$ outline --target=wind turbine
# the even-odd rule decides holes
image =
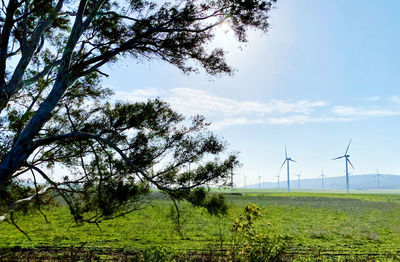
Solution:
[[[247,186],[247,176],[244,176],[245,188],[246,190]]]
[[[322,189],[324,189],[324,178],[326,177],[323,172],[323,169],[322,172],[320,176],[321,177]]]
[[[378,189],[380,189],[380,177],[382,177],[381,173],[380,175],[377,169],[377,174],[374,176],[378,178]]]
[[[298,178],[298,189],[300,189],[300,180],[301,172],[296,175]]]
[[[349,147],[352,140],[351,139],[348,145],[344,155],[339,157],[337,157],[331,160],[335,160],[343,158],[347,159],[346,160],[346,170],[345,168],[346,174],[346,188],[348,194],[349,192],[349,178],[348,165],[349,163],[354,170],[354,167],[350,161],[349,159],[350,155],[347,154],[348,152]]]
[[[259,190],[261,190],[261,176],[260,175],[258,176],[259,180]]]
[[[286,162],[287,166],[287,184],[288,192],[290,192],[290,180],[289,167],[289,163],[290,161],[295,162],[297,162],[291,158],[288,157],[287,153],[286,144],[285,146],[285,159],[281,167],[279,168],[282,168]]]
[[[278,179],[278,190],[280,187],[280,175],[276,175],[276,176]]]

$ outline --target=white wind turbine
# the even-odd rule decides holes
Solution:
[[[377,177],[378,181],[378,189],[380,189],[380,177],[382,177],[382,176],[378,171],[377,169],[377,174],[374,176]]]
[[[280,176],[279,171],[277,174],[279,175],[276,175],[277,179],[278,179],[277,184],[278,190],[280,187]]]
[[[289,167],[289,163],[290,161],[295,162],[297,162],[291,158],[288,157],[287,153],[286,144],[285,146],[285,159],[281,167],[279,168],[282,168],[286,162],[287,166],[287,188],[289,193],[290,191],[290,180]]]
[[[296,175],[298,178],[298,189],[300,189],[300,180],[301,172],[300,172]]]
[[[324,180],[326,177],[324,174],[323,170],[322,169],[321,175],[318,177],[322,177],[321,178],[322,189],[324,189],[325,183],[324,185]]]
[[[352,140],[351,139],[348,145],[344,155],[339,157],[337,157],[331,160],[334,160],[344,158],[346,159],[346,170],[345,168],[346,176],[346,188],[348,194],[349,192],[349,178],[348,165],[349,163],[354,170],[354,167],[350,161],[349,159],[350,155],[347,154],[348,152],[349,147]]]

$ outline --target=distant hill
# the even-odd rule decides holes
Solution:
[[[349,179],[350,185],[350,189],[361,190],[378,189],[378,179],[375,174],[366,174],[364,175],[350,175]],[[380,189],[400,189],[400,175],[381,174],[380,181]],[[324,179],[325,189],[346,189],[346,183],[345,176],[341,176],[339,177],[328,177]],[[321,178],[317,178],[313,179],[300,179],[300,189],[322,189]],[[261,188],[272,189],[277,189],[277,182],[261,182]],[[294,189],[298,189],[298,179],[294,179],[290,180],[291,188]],[[287,181],[280,181],[280,188],[287,188]],[[256,184],[248,185],[247,188],[259,188],[259,183]]]

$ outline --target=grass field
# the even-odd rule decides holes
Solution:
[[[329,193],[303,193],[299,192],[289,193],[275,192],[265,193],[254,191],[242,192],[235,194],[226,194],[230,205],[229,214],[222,218],[212,217],[203,210],[194,208],[181,201],[182,219],[182,234],[177,233],[171,218],[172,203],[158,197],[149,205],[143,209],[124,217],[102,223],[100,231],[95,225],[76,225],[64,206],[45,210],[50,223],[45,223],[43,218],[38,214],[19,216],[16,222],[32,237],[31,242],[10,224],[0,222],[0,247],[3,251],[9,248],[37,248],[45,246],[58,247],[116,248],[125,250],[148,249],[162,247],[170,251],[205,250],[219,243],[222,237],[224,243],[228,244],[231,238],[230,225],[248,203],[254,203],[263,209],[264,215],[256,225],[258,231],[272,236],[283,235],[287,245],[286,253],[292,260],[324,260],[328,258],[332,260],[351,259],[391,260],[396,261],[400,259],[400,194],[351,194]]]

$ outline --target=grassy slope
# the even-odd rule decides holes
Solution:
[[[102,223],[100,232],[95,225],[76,225],[71,218],[66,208],[61,207],[45,211],[51,223],[46,224],[38,214],[18,217],[18,224],[29,233],[33,241],[29,241],[11,225],[4,223],[0,223],[0,247],[8,247],[19,246],[23,247],[54,246],[79,246],[83,244],[87,246],[127,248],[127,249],[142,248],[161,245],[173,249],[207,248],[208,243],[217,243],[220,224],[226,240],[229,240],[229,227],[234,218],[239,214],[247,203],[255,203],[265,210],[265,215],[258,224],[259,230],[273,235],[280,234],[288,235],[291,239],[291,245],[295,251],[315,251],[347,253],[353,254],[364,253],[395,253],[400,245],[400,195],[370,194],[273,193],[267,194],[249,193],[245,195],[228,195],[231,206],[228,217],[220,220],[214,217],[210,217],[204,210],[195,209],[181,202],[183,221],[183,238],[174,231],[174,227],[169,216],[171,208],[171,203],[163,200],[155,200],[151,206],[122,218]]]

